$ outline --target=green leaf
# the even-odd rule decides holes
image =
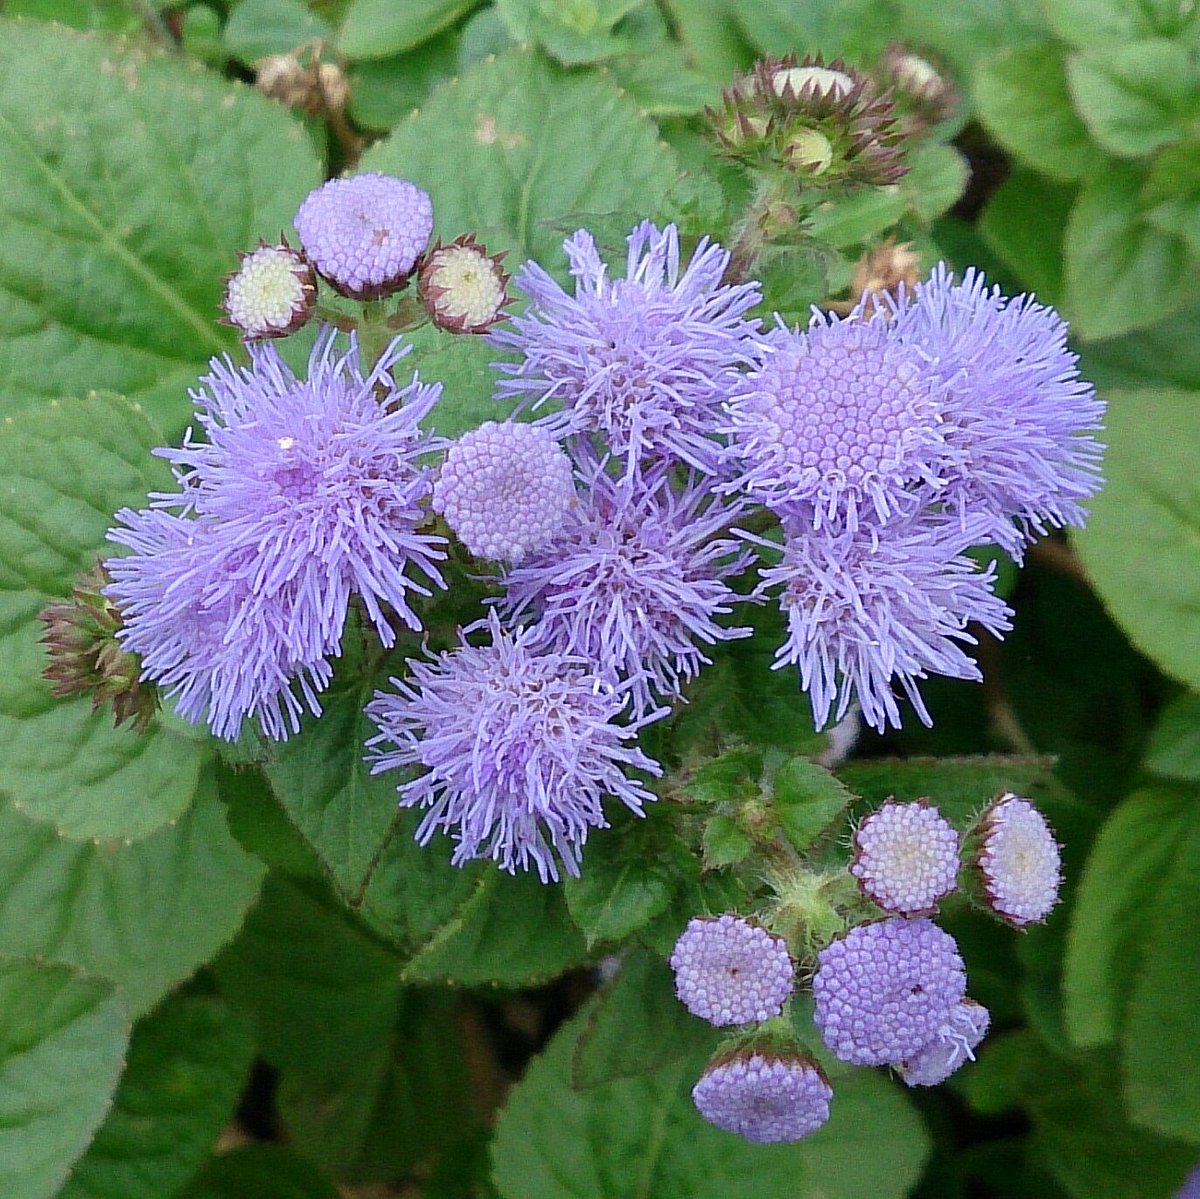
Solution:
[[[994,193],[979,219],[979,228],[987,244],[1016,273],[1022,284],[1047,304],[1060,305],[1064,285],[1062,245],[1066,223],[1077,192],[1075,188],[1055,183],[1029,171],[1017,170]]]
[[[345,16],[338,38],[338,50],[349,59],[377,59],[404,52],[422,44],[453,24],[477,5],[480,0],[404,0],[403,4],[390,0],[353,0]]]
[[[794,756],[782,764],[771,778],[774,795],[774,811],[786,836],[797,851],[805,852],[829,825],[846,811],[855,798],[854,793],[840,780],[824,768],[804,758]]]
[[[370,129],[388,130],[422,104],[434,87],[447,82],[458,73],[460,38],[457,31],[448,31],[417,49],[384,59],[360,61],[352,65],[348,73],[350,89],[349,111],[356,125]]]
[[[484,337],[458,335],[444,332],[429,324],[409,335],[415,351],[405,361],[408,368],[418,370],[423,383],[443,383],[443,392],[427,422],[431,429],[443,437],[456,438],[487,420],[504,420],[512,404],[495,399],[496,374],[489,365],[496,360],[497,352]]]
[[[1022,163],[1058,181],[1072,181],[1087,178],[1102,169],[1105,157],[1091,139],[1086,127],[1074,110],[1068,87],[1063,51],[1053,43],[1045,42],[1005,50],[978,66],[973,82],[974,101],[981,121],[996,140]],[[1029,205],[1029,213],[1036,213],[1036,205]]]
[[[182,1195],[181,1199],[262,1199],[338,1199],[338,1193],[332,1183],[311,1164],[280,1145],[271,1143],[260,1143],[239,1148],[210,1160],[193,1183]]]
[[[55,1194],[107,1110],[121,1070],[129,1030],[125,1012],[110,983],[69,967],[44,962],[0,961],[0,1009],[5,1015],[0,1027],[0,1192],[16,1199],[47,1199]]]
[[[901,35],[906,42],[931,48],[943,55],[956,67],[969,75],[978,62],[1007,47],[1045,39],[1039,0],[956,0],[952,3],[939,5],[922,0],[897,0],[896,7],[902,15]]]
[[[217,326],[223,278],[258,237],[277,238],[305,194],[319,182],[319,169],[307,134],[282,108],[241,85],[229,85],[200,69],[37,24],[0,20],[0,156],[6,167],[0,202],[0,321],[7,333],[0,363],[7,411],[50,397],[107,389],[136,398],[172,437],[183,429],[192,409],[186,390],[211,357],[235,345],[232,332]]]
[[[942,215],[962,197],[970,178],[970,167],[965,157],[952,146],[934,143],[927,143],[919,146],[907,155],[909,172],[901,179],[900,186],[907,199],[908,209],[922,221],[928,223]]]
[[[1075,332],[1086,339],[1110,337],[1149,325],[1171,314],[1194,296],[1195,262],[1181,238],[1157,230],[1147,220],[1139,199],[1144,177],[1136,168],[1115,165],[1085,182],[1069,218],[1064,246],[1067,308]]]
[[[661,204],[675,176],[673,154],[659,143],[656,127],[604,76],[565,73],[528,51],[514,50],[469,71],[458,83],[437,89],[419,113],[400,124],[389,138],[370,149],[361,162],[364,170],[380,170],[414,180],[431,193],[440,234],[448,239],[468,231],[476,232],[492,252],[504,249],[551,264],[561,261],[562,218],[575,227],[596,214],[620,213],[627,228]]]
[[[654,1073],[682,1057],[713,1052],[720,1035],[705,1022],[689,1014],[675,995],[673,973],[661,957],[644,949],[636,949],[625,958],[613,980],[596,997],[574,1050],[572,1082],[575,1089],[586,1089],[621,1079]]]
[[[519,42],[538,42],[553,57],[565,65],[576,65],[600,61],[632,50],[636,47],[632,39],[614,34],[613,27],[632,9],[641,4],[643,0],[497,0],[497,7],[512,38]]]
[[[876,237],[897,223],[907,210],[907,198],[898,184],[860,190],[842,198],[824,201],[808,218],[807,230],[817,241],[839,248],[859,245]]]
[[[363,711],[374,690],[370,679],[331,694],[324,703],[320,719],[307,721],[301,734],[280,746],[265,772],[276,798],[319,857],[343,895],[352,903],[360,903],[372,868],[397,817],[396,777],[372,774],[364,758],[364,743],[377,729]]]
[[[702,841],[705,869],[714,869],[738,863],[747,857],[753,847],[751,839],[739,826],[733,817],[722,815],[714,815],[705,824]]]
[[[560,886],[543,885],[534,874],[507,875],[490,866],[485,868],[468,898],[460,904],[405,966],[405,978],[412,982],[442,982],[470,986],[492,983],[503,986],[526,986],[551,979],[583,959],[586,949],[584,939],[570,919]],[[436,841],[428,852],[439,852]]]
[[[231,1115],[243,1090],[255,1049],[244,1020],[215,998],[178,997],[171,999],[135,1027],[127,1064],[113,1107],[84,1157],[77,1163],[58,1199],[156,1199],[175,1194],[194,1174]]]
[[[690,1199],[875,1199],[900,1199],[915,1184],[927,1152],[927,1139],[920,1120],[899,1091],[881,1077],[863,1070],[839,1084],[829,1124],[801,1143],[764,1149],[708,1125],[696,1112],[689,1095],[706,1058],[701,1052],[634,1079],[620,1079],[582,1091],[571,1090],[572,1062],[592,1014],[590,1006],[564,1026],[514,1089],[497,1125],[493,1146],[494,1181],[503,1199],[622,1199],[634,1195],[686,1196]]]
[[[663,0],[662,6],[666,12],[689,61],[706,76],[722,87],[726,87],[736,72],[748,65],[754,56],[752,48],[735,22],[730,19],[729,9],[722,5],[714,5],[711,0]]]
[[[1163,709],[1152,732],[1144,763],[1147,770],[1169,778],[1200,782],[1200,695],[1190,694],[1177,697]]]
[[[0,426],[0,637],[6,669],[0,687],[0,789],[18,809],[77,839],[140,838],[179,816],[193,799],[201,767],[212,756],[208,746],[157,726],[141,736],[128,727],[114,730],[110,710],[93,713],[90,699],[56,700],[40,675],[47,662],[36,614],[50,599],[67,595],[77,575],[95,564],[116,507],[145,504],[146,492],[169,481],[169,472],[150,455],[160,438],[141,413],[119,398],[94,396],[19,413]]]
[[[894,6],[886,0],[807,0],[802,5],[790,0],[743,0],[729,10],[737,25],[751,44],[765,54],[784,55],[794,52],[823,53],[826,59],[844,56],[855,65],[864,65],[881,54],[889,41],[904,36],[902,21]]]
[[[1191,789],[1164,867],[1156,878],[1152,901],[1143,907],[1138,921],[1141,955],[1131,993],[1123,1040],[1125,1093],[1132,1120],[1164,1136],[1200,1143],[1200,1072],[1180,1065],[1200,1061],[1200,1002],[1200,958],[1195,951],[1200,942],[1200,790]]]
[[[286,54],[314,40],[332,41],[333,28],[300,0],[241,0],[232,11],[225,26],[223,41],[228,51],[244,63],[252,63],[266,56]]]
[[[1036,1086],[1039,1070],[1039,1060],[1045,1056],[1045,1048],[1027,1028],[987,1038],[980,1049],[975,1063],[952,1076],[951,1088],[963,1095],[976,1112],[986,1116],[999,1116],[1019,1106],[1024,1093],[1032,1086]]]
[[[1195,7],[1172,0],[1041,0],[1044,17],[1051,30],[1059,37],[1077,47],[1108,51],[1138,39],[1154,37],[1175,38],[1194,43],[1200,30],[1200,12]]]
[[[1074,55],[1067,62],[1067,74],[1076,110],[1099,143],[1111,153],[1125,157],[1140,157],[1168,143],[1179,141],[1200,132],[1200,105],[1196,97],[1200,73],[1187,48],[1165,40],[1148,40],[1106,47],[1102,52]]]
[[[1073,540],[1108,611],[1138,648],[1171,674],[1200,689],[1200,480],[1194,467],[1200,447],[1200,399],[1195,392],[1139,391],[1111,395],[1107,419],[1106,486],[1093,501],[1088,527],[1073,534]]]
[[[1119,1031],[1134,969],[1143,955],[1145,919],[1187,820],[1188,809],[1196,797],[1162,788],[1138,791],[1115,809],[1104,824],[1090,852],[1076,895],[1063,966],[1064,1017],[1070,1038],[1079,1046],[1090,1047],[1110,1043]]]
[[[700,73],[690,68],[681,48],[673,42],[662,42],[646,53],[616,58],[608,65],[620,85],[646,112],[655,117],[691,116],[701,113],[707,106],[718,102],[718,89]]]
[[[18,814],[7,804],[0,805],[0,876],[6,883],[0,894],[0,953],[41,956],[88,969],[112,979],[122,987],[127,1008],[136,1016],[150,1009],[165,993],[204,964],[235,931],[259,887],[262,865],[244,853],[230,836],[211,783],[203,783],[196,804],[180,820],[133,844],[64,841],[49,827]]]
[[[589,949],[600,942],[617,941],[637,930],[666,909],[681,876],[680,865],[693,866],[694,860],[657,811],[642,820],[631,819],[610,830],[602,830],[589,840],[579,878],[568,879],[563,888],[570,915],[585,935]]]
[[[1147,222],[1162,233],[1181,238],[1193,255],[1200,255],[1200,142],[1192,141],[1163,149],[1152,161],[1142,197]]]

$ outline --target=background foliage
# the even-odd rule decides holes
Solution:
[[[1200,6],[1145,0],[660,0],[252,0],[184,6],[97,0],[6,0],[0,20],[0,793],[0,1193],[18,1199],[324,1199],[375,1183],[433,1199],[688,1196],[1156,1198],[1171,1195],[1200,1153],[1200,593],[1200,78]],[[763,1151],[716,1132],[695,1116],[687,1092],[712,1042],[675,1002],[661,954],[719,884],[657,816],[592,839],[582,881],[555,889],[417,849],[388,782],[368,777],[356,751],[366,679],[346,679],[317,727],[271,754],[242,745],[228,758],[167,717],[140,739],[78,701],[54,703],[42,681],[36,612],[93,562],[112,513],[164,479],[148,449],[179,437],[192,411],[187,386],[235,337],[213,321],[234,252],[278,235],[309,188],[349,164],[404,175],[432,192],[441,236],[465,232],[560,272],[559,242],[584,222],[609,246],[643,215],[723,238],[741,196],[698,132],[704,106],[760,53],[822,51],[868,67],[894,39],[942,59],[964,96],[960,118],[917,147],[904,181],[824,208],[815,219],[833,251],[803,271],[765,273],[769,306],[790,315],[846,289],[858,254],[891,234],[914,243],[926,263],[979,264],[1010,291],[1032,289],[1070,318],[1085,369],[1109,401],[1107,480],[1086,532],[1042,546],[1012,584],[1018,624],[1006,644],[984,646],[986,687],[931,686],[935,727],[865,739],[840,780],[865,801],[930,795],[956,816],[1002,785],[1037,797],[1066,847],[1068,902],[1018,942],[971,915],[953,921],[977,993],[996,1023],[978,1061],[937,1092],[912,1094],[876,1075],[839,1079],[833,1122],[807,1143]],[[735,642],[707,675],[686,718],[742,738],[751,753],[818,749],[795,688]],[[438,428],[452,435],[494,414],[486,345],[461,352],[426,334],[417,347],[423,376],[447,384]],[[345,69],[346,112],[292,113],[249,87],[262,58],[300,50]],[[797,765],[795,818],[802,825],[820,799]],[[614,980],[596,990],[594,965],[633,938]],[[707,866],[739,853],[717,825]]]

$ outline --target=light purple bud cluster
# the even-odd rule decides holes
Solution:
[[[853,836],[854,853],[849,872],[858,880],[865,895],[886,911],[907,915],[931,914],[940,900],[955,890],[960,863],[958,833],[934,806],[923,803],[899,803],[889,801],[863,819]]]
[[[945,1023],[932,1040],[910,1058],[896,1065],[899,1073],[908,1086],[938,1086],[968,1060],[974,1060],[974,1051],[985,1036],[990,1024],[990,1015],[984,1006],[965,998],[951,1010]]]
[[[981,822],[982,841],[977,863],[989,905],[995,913],[1016,928],[1043,921],[1057,902],[1061,879],[1061,856],[1054,835],[1042,813],[1027,800],[1006,792],[988,807]]]
[[[816,1061],[798,1056],[767,1056],[756,1052],[710,1063],[691,1092],[695,1106],[704,1119],[718,1128],[737,1134],[754,1143],[780,1143],[797,1141],[813,1133],[828,1121],[833,1091]]]
[[[677,942],[668,963],[674,971],[677,996],[690,1012],[716,1026],[738,1026],[764,1021],[780,1014],[794,990],[794,966],[784,940],[745,918],[729,913],[714,918],[698,917],[691,920]]]

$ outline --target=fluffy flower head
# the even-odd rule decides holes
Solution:
[[[841,721],[856,696],[868,723],[881,731],[889,724],[900,727],[900,711],[892,687],[898,683],[925,724],[932,723],[916,684],[930,674],[978,680],[980,672],[958,643],[976,643],[966,625],[974,620],[996,635],[1010,628],[1010,609],[991,592],[992,566],[982,572],[961,551],[983,539],[978,525],[968,524],[965,530],[954,520],[911,517],[875,531],[815,531],[805,525],[792,531],[785,544],[781,564],[763,569],[758,593],[765,594],[780,586],[780,605],[788,619],[789,637],[777,654],[774,666],[798,665],[802,689],[809,693],[818,729],[833,717]]]
[[[433,490],[433,509],[442,515],[468,550],[477,557],[516,563],[532,551],[544,548],[561,528],[575,499],[574,476],[570,460],[546,430],[532,425],[514,422],[499,424],[489,421],[459,438],[448,451]]]
[[[833,1092],[818,1064],[810,1059],[794,1056],[778,1057],[752,1053],[713,1063],[708,1066],[693,1089],[692,1096],[697,1110],[710,1124],[755,1143],[777,1143],[797,1141],[814,1132],[827,1122]]]
[[[348,178],[331,180],[308,194],[293,220],[304,250],[320,274],[341,294],[358,299],[378,298],[397,290],[412,272],[432,233],[433,215],[430,196],[410,182],[378,173],[365,173]]]
[[[1016,928],[1043,921],[1057,902],[1061,879],[1061,857],[1053,833],[1041,812],[1029,800],[1006,793],[992,804],[982,819],[983,839],[978,861],[990,907]]]
[[[742,1025],[764,1021],[781,1013],[794,988],[794,967],[784,941],[758,925],[729,912],[714,918],[698,917],[691,920],[676,943],[669,962],[675,974],[676,995],[692,1014],[716,1026]]]
[[[316,279],[311,265],[298,253],[285,244],[276,246],[263,245],[243,256],[239,269],[228,278],[223,305],[230,322],[248,339],[282,337],[297,331],[309,320],[316,298]]]
[[[849,869],[866,895],[886,911],[907,915],[928,914],[935,910],[938,901],[955,890],[959,866],[959,838],[957,832],[935,807],[924,803],[900,803],[889,801],[864,818],[854,834],[854,856]]]
[[[891,335],[887,321],[860,317],[842,320],[817,316],[807,332],[774,331],[753,371],[740,377],[729,393],[725,431],[730,435],[729,459],[735,476],[727,488],[744,492],[782,513],[811,512],[815,527],[832,520],[856,529],[861,514],[880,522],[913,509],[918,485],[936,483],[945,453],[940,414],[940,390],[918,353]]]
[[[508,572],[503,610],[512,620],[536,620],[536,636],[555,649],[588,659],[599,673],[631,681],[634,711],[642,716],[653,709],[658,699],[673,699],[708,660],[700,646],[748,635],[749,629],[723,627],[716,618],[729,614],[738,598],[725,580],[745,570],[750,557],[733,540],[718,535],[741,510],[716,499],[695,479],[681,493],[674,490],[666,469],[612,479],[599,464],[584,472],[580,500],[569,512],[558,539]]]
[[[990,1023],[990,1014],[983,1006],[969,999],[965,999],[952,1009],[946,1023],[933,1040],[909,1059],[899,1064],[898,1071],[908,1086],[936,1086],[942,1083],[968,1060],[974,1060],[974,1051],[985,1036]]]
[[[440,396],[440,385],[397,387],[389,369],[407,350],[394,343],[367,378],[360,373],[354,341],[343,355],[335,353],[335,331],[326,328],[314,345],[307,379],[296,379],[272,345],[251,346],[249,369],[216,359],[195,398],[201,409],[197,419],[208,441],[188,441],[182,449],[159,451],[179,468],[184,495],[158,497],[167,507],[186,502],[197,514],[222,524],[222,540],[246,552],[245,584],[251,593],[273,595],[286,585],[295,591],[295,606],[288,619],[289,635],[305,644],[338,640],[351,593],[358,592],[385,645],[396,637],[382,606],[387,603],[410,628],[420,628],[407,597],[430,592],[414,573],[439,586],[443,584],[435,563],[444,557],[443,540],[422,530],[433,473],[419,461],[435,444],[418,426]]]
[[[661,231],[646,221],[629,236],[626,277],[610,280],[591,235],[581,229],[564,244],[577,285],[571,297],[538,265],[529,261],[516,278],[531,300],[529,311],[492,335],[493,344],[519,352],[522,361],[499,365],[510,377],[500,383],[499,395],[520,397],[536,410],[556,400],[562,408],[544,419],[555,435],[602,435],[612,453],[632,466],[646,459],[667,456],[706,471],[715,469],[720,448],[714,437],[719,401],[736,379],[736,367],[749,361],[758,322],[743,319],[760,298],[755,285],[722,285],[729,254],[702,239],[687,267],[681,270],[678,232],[673,225]]]
[[[894,336],[928,357],[927,372],[943,386],[944,438],[951,451],[944,469],[945,485],[938,498],[960,512],[987,515],[992,520],[994,539],[1019,558],[1024,540],[1058,526],[1083,524],[1086,514],[1080,503],[1095,493],[1102,481],[1098,466],[1104,448],[1091,435],[1099,429],[1105,407],[1089,384],[1078,378],[1077,356],[1066,348],[1067,327],[1055,311],[1026,296],[1006,299],[977,272],[969,269],[960,284],[942,263],[912,295],[894,303]]]
[[[558,878],[558,859],[570,875],[578,875],[582,847],[591,828],[607,827],[601,800],[610,794],[638,814],[654,795],[624,772],[629,769],[660,775],[660,767],[630,744],[640,726],[617,724],[627,698],[592,674],[578,657],[531,648],[527,632],[504,633],[493,611],[488,620],[464,631],[459,647],[425,662],[412,659],[408,678],[391,680],[396,692],[379,692],[366,709],[381,731],[368,742],[373,773],[401,767],[422,767],[423,774],[398,786],[401,806],[427,809],[416,836],[425,845],[437,830],[451,831],[457,843],[451,859],[457,866],[471,859],[490,857],[509,873],[535,866],[543,882]],[[490,644],[474,646],[467,634],[484,629],[490,632]]]
[[[928,920],[893,917],[881,922],[857,926],[821,951],[812,985],[815,999],[814,1020],[829,1048],[844,1062],[869,1066],[901,1062],[911,1058],[937,1037],[966,991],[965,969],[953,938]]]

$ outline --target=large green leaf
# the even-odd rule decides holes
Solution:
[[[127,1016],[111,984],[66,966],[37,962],[0,960],[0,1157],[0,1192],[15,1199],[47,1199],[56,1194],[72,1162],[80,1155],[108,1107],[121,1070],[128,1034]]]
[[[1143,956],[1145,918],[1186,825],[1189,808],[1195,803],[1195,796],[1162,788],[1138,791],[1115,809],[1101,830],[1089,856],[1074,905],[1064,964],[1063,985],[1064,1016],[1071,1039],[1081,1046],[1098,1046],[1112,1041],[1118,1033],[1135,968]]]
[[[222,40],[227,50],[244,62],[251,63],[265,56],[286,54],[316,40],[331,41],[333,31],[330,25],[299,0],[239,0],[225,25]]]
[[[1164,708],[1152,733],[1146,753],[1145,764],[1147,769],[1162,776],[1200,783],[1200,695],[1191,693],[1178,697]]]
[[[1150,325],[1171,314],[1193,297],[1196,263],[1182,238],[1154,227],[1143,210],[1140,195],[1145,179],[1136,167],[1115,165],[1086,181],[1069,217],[1065,242],[1066,308],[1075,332],[1085,338],[1110,337]]]
[[[1125,157],[1140,157],[1164,145],[1195,135],[1200,125],[1200,103],[1196,100],[1200,74],[1191,53],[1179,44],[1159,39],[1114,45],[1094,53],[1075,55],[1067,62],[1067,73],[1076,109],[1097,140],[1108,152]]]
[[[1200,1060],[1200,880],[1200,790],[1192,789],[1169,856],[1157,881],[1152,903],[1143,909],[1140,925],[1142,958],[1132,988],[1123,1039],[1125,1091],[1131,1117],[1159,1134],[1200,1143],[1200,1072],[1187,1066]]]
[[[1051,30],[1065,41],[1082,48],[1110,51],[1134,40],[1154,37],[1173,38],[1194,42],[1200,32],[1200,11],[1195,6],[1175,0],[1041,0],[1043,14]]]
[[[572,1061],[591,1014],[588,1007],[561,1030],[514,1090],[500,1118],[493,1144],[494,1181],[504,1199],[623,1199],[633,1196],[686,1196],[690,1199],[823,1199],[900,1199],[917,1180],[929,1144],[920,1120],[895,1088],[879,1075],[864,1071],[837,1082],[830,1123],[801,1144],[764,1149],[706,1124],[694,1109],[689,1094],[704,1063],[704,1054],[690,1056],[633,1079],[620,1079],[579,1091],[571,1090]]]
[[[378,59],[409,50],[421,44],[455,22],[478,4],[479,0],[404,0],[403,4],[391,0],[353,0],[346,13],[338,39],[338,49],[350,59]]]
[[[906,41],[927,46],[947,57],[953,65],[969,74],[977,62],[1006,47],[1045,39],[1038,0],[958,0],[945,4],[931,4],[924,0],[894,0],[895,6],[903,15],[902,36]]]
[[[432,194],[439,233],[447,239],[472,230],[493,250],[506,249],[555,265],[561,259],[562,224],[586,225],[592,215],[620,213],[630,226],[642,217],[653,216],[675,176],[672,152],[659,142],[656,128],[610,80],[599,75],[568,74],[526,50],[513,50],[466,73],[461,79],[432,93],[424,107],[363,157],[362,169],[383,171],[414,180]]]
[[[156,726],[143,736],[128,729],[114,730],[110,711],[92,712],[89,700],[56,701],[41,676],[46,660],[37,613],[52,598],[67,595],[77,574],[94,564],[117,506],[145,503],[146,492],[169,481],[169,471],[149,453],[160,439],[142,413],[120,398],[95,396],[18,413],[0,426],[0,645],[6,668],[0,686],[0,789],[19,809],[76,838],[138,838],[181,815],[195,793],[199,771],[211,752],[201,743]]]
[[[537,42],[551,55],[567,66],[603,60],[636,48],[634,42],[613,33],[613,26],[644,0],[497,0],[497,8],[513,40],[520,42]]]
[[[1195,467],[1200,448],[1200,399],[1195,392],[1139,391],[1111,395],[1107,421],[1106,486],[1093,501],[1089,525],[1072,536],[1105,606],[1137,647],[1169,673],[1200,689],[1200,478]]]
[[[261,884],[262,865],[242,851],[230,835],[211,783],[202,783],[196,804],[179,821],[134,844],[78,842],[63,839],[50,827],[21,815],[4,803],[0,810],[0,953],[41,956],[96,971],[121,985],[128,1009],[136,1016],[150,1009],[169,989],[203,965],[234,932]]]
[[[1063,281],[1062,241],[1067,219],[1076,194],[1075,188],[1053,182],[1030,171],[1017,170],[991,196],[977,224],[987,244],[1015,272],[1023,286],[1035,293],[1041,301],[1053,305],[1061,304]]]
[[[235,251],[249,248],[258,237],[277,238],[306,192],[320,180],[309,136],[285,112],[244,86],[227,84],[198,68],[40,24],[0,20],[0,158],[4,163],[4,186],[0,193],[0,321],[7,333],[0,351],[0,372],[6,409],[42,398],[108,389],[135,397],[173,434],[183,426],[191,407],[185,390],[211,356],[234,345],[231,333],[217,327],[223,277],[236,264]]]
[[[180,996],[169,1000],[135,1027],[127,1064],[112,1109],[83,1158],[77,1163],[59,1199],[158,1199],[175,1194],[194,1174],[231,1115],[242,1092],[255,1049],[244,1020],[217,999]]]
[[[1052,43],[1037,43],[1005,50],[981,64],[974,77],[974,98],[980,119],[1000,144],[1020,161],[1042,173],[1064,182],[1088,177],[1101,167],[1105,156],[1092,141],[1085,126],[1073,109],[1068,89],[1063,52]]]

